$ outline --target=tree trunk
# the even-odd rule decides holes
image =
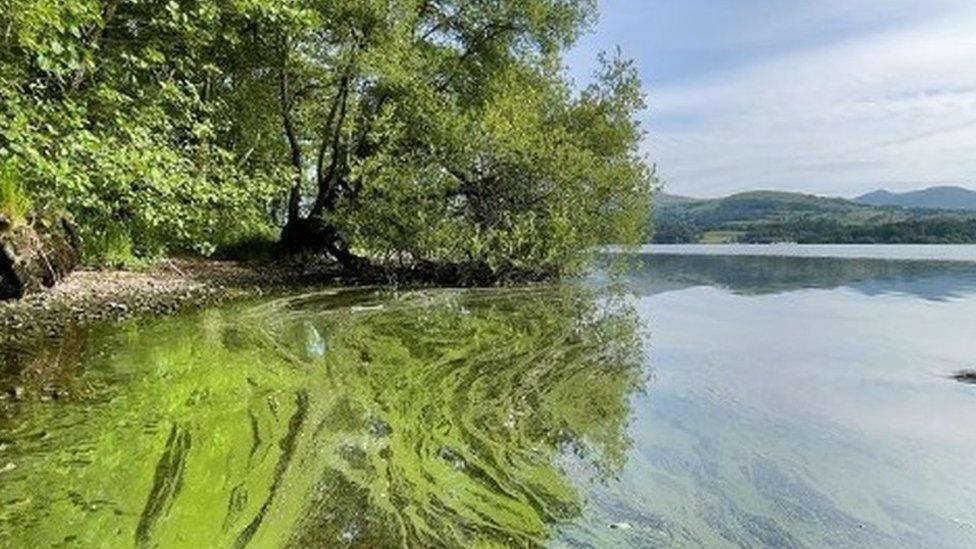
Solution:
[[[74,269],[79,261],[79,241],[72,223],[65,216],[56,218],[36,220],[33,224],[2,228],[5,223],[0,223],[0,299],[20,298],[28,294],[40,292],[43,288],[53,286]]]
[[[363,269],[368,265],[368,261],[352,253],[346,240],[335,227],[319,217],[310,217],[306,218],[297,218],[289,221],[282,230],[281,239],[281,251],[290,254],[306,252],[321,253],[327,253],[336,259],[347,269],[357,271]]]

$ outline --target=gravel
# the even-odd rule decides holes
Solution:
[[[174,259],[162,262],[146,270],[80,270],[73,273],[55,287],[19,300],[0,302],[0,346],[42,338],[56,338],[70,328],[105,322],[115,322],[138,316],[170,314],[188,308],[214,305],[227,300],[258,296],[279,289],[341,283],[338,266],[330,262],[274,263],[247,264],[237,262],[200,259]]]

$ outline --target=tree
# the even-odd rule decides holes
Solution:
[[[606,59],[595,83],[578,93],[565,75],[560,55],[596,15],[592,0],[236,0],[44,1],[2,0],[10,6],[0,22],[9,30],[2,55],[8,103],[0,123],[1,145],[37,186],[37,197],[67,197],[68,206],[100,234],[117,227],[134,236],[138,254],[170,247],[214,248],[212,233],[239,233],[267,222],[283,225],[282,242],[286,250],[325,250],[351,268],[364,263],[353,252],[388,262],[469,264],[493,273],[525,269],[554,274],[574,270],[590,247],[605,243],[638,242],[648,219],[651,175],[637,149],[642,135],[634,116],[644,106],[635,67],[618,56]]]
[[[280,178],[271,164],[252,170],[245,157],[223,145],[227,109],[210,91],[221,72],[208,53],[208,45],[224,34],[225,15],[217,2],[180,2],[101,0],[1,0],[0,13],[0,161],[18,168],[37,207],[64,207],[76,215],[92,261],[103,261],[113,250],[149,257],[177,248],[209,253],[224,238],[267,223],[267,208]]]

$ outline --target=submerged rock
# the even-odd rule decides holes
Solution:
[[[0,299],[20,298],[28,294],[40,292],[43,288],[53,286],[74,269],[79,261],[79,241],[73,225],[69,218],[63,215],[45,217],[39,217],[31,224],[11,227],[8,223],[5,228],[0,229]]]
[[[971,370],[963,370],[956,373],[952,375],[952,379],[959,382],[963,383],[972,384],[976,384],[976,368]]]

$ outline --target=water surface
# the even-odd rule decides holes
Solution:
[[[914,244],[892,245],[860,244],[801,244],[781,243],[777,244],[682,244],[669,245],[663,244],[648,245],[642,248],[641,254],[684,255],[753,256],[803,257],[817,257],[861,259],[911,260],[957,261],[976,262],[976,245],[960,244]]]
[[[976,387],[955,382],[951,374],[976,365],[976,264],[954,261],[661,253],[639,255],[624,278],[624,294],[599,290],[609,278],[596,273],[586,284],[516,290],[410,292],[334,291],[270,299],[168,318],[80,332],[43,347],[4,350],[0,380],[25,387],[23,398],[0,401],[0,546],[205,547],[976,547]]]
[[[435,291],[397,295],[370,291],[314,293],[75,335],[47,348],[10,351],[4,369],[19,372],[27,398],[4,404],[0,430],[3,468],[0,538],[7,546],[312,547],[538,546],[551,539],[555,526],[580,518],[586,503],[576,481],[607,479],[622,467],[629,449],[630,395],[644,386],[642,347],[635,320],[626,307],[566,287],[499,291]]]
[[[935,261],[857,260],[827,257],[678,255],[660,252],[641,256],[629,278],[639,316],[649,324],[648,357],[656,376],[646,393],[634,397],[633,449],[617,483],[590,490],[591,512],[580,524],[594,534],[608,521],[625,520],[633,527],[619,534],[616,546],[873,547],[976,547],[976,415],[976,387],[955,382],[952,373],[976,366],[976,264]]]

